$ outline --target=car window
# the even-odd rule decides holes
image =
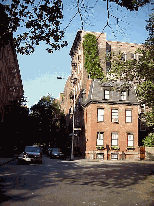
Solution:
[[[60,150],[57,148],[53,148],[52,152],[53,151],[54,152],[58,152]]]
[[[39,153],[40,151],[41,150],[37,147],[26,147],[25,150],[25,152],[35,152]]]

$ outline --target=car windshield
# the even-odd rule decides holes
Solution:
[[[25,150],[25,152],[34,152],[39,153],[40,151],[41,150],[37,147],[26,147]]]
[[[59,152],[59,148],[53,148],[53,150],[51,151],[55,152]]]

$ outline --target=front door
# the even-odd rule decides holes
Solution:
[[[144,160],[145,158],[145,147],[144,146],[140,146],[140,160]]]

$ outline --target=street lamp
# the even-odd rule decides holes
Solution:
[[[78,78],[73,78],[72,80],[73,88],[74,96],[73,109],[73,128],[72,141],[71,154],[71,160],[73,161],[74,156],[73,155],[73,147],[74,135],[75,137],[74,133],[75,129],[74,130],[75,126],[74,128],[74,123],[75,109],[75,89],[74,84],[76,83],[77,79]]]
[[[73,93],[74,98],[72,99],[74,99],[73,106],[73,130],[72,139],[71,154],[71,159],[70,159],[72,162],[74,158],[73,153],[73,143],[75,134],[74,133],[75,129],[74,124],[75,108],[75,89],[74,85],[76,84],[77,78],[75,77],[71,79],[72,81],[71,82],[73,86],[72,85],[73,89],[73,91],[74,95]],[[62,79],[62,77],[57,77],[57,79]]]

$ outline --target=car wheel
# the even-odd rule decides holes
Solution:
[[[39,164],[42,164],[42,160],[41,161],[40,159]]]
[[[22,161],[18,159],[18,164],[21,164],[22,162]]]

